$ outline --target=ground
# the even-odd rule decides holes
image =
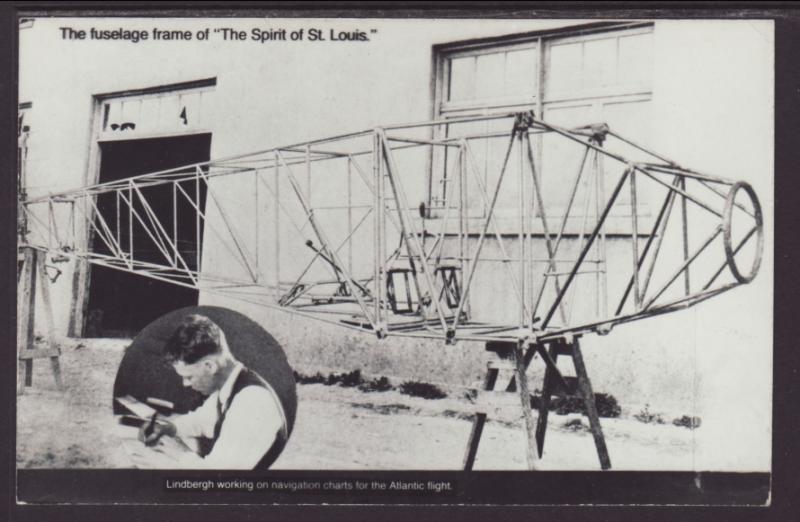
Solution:
[[[319,384],[298,385],[299,408],[294,431],[283,453],[273,467],[277,469],[341,470],[412,469],[460,469],[471,425],[470,418],[474,407],[463,393],[453,390],[445,399],[427,399],[405,395],[397,391],[365,392],[357,389]],[[105,339],[82,340],[72,339],[63,344],[61,360],[65,391],[57,391],[47,360],[35,361],[33,386],[19,396],[17,404],[17,465],[22,468],[108,468],[129,467],[129,462],[115,434],[115,420],[111,413],[112,388],[118,364],[129,341]],[[601,419],[613,467],[618,470],[693,470],[696,434],[702,427],[694,430],[665,423],[643,422],[624,407],[622,417]],[[541,469],[596,470],[599,465],[587,420],[578,414],[559,415],[552,412]],[[475,469],[526,470],[525,442],[521,416],[515,407],[490,413],[476,459]]]

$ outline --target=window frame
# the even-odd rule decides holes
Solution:
[[[646,86],[642,84],[631,83],[627,85],[621,84],[581,91],[548,93],[546,89],[547,85],[540,85],[540,95],[544,104],[598,98],[604,98],[629,96],[652,95],[652,85]],[[652,33],[653,24],[623,28],[618,28],[600,31],[591,34],[573,35],[556,37],[545,40],[545,72],[550,71],[551,50],[554,45],[565,45],[607,39],[609,35],[613,34],[618,43],[620,38]],[[621,87],[627,87],[623,91]]]
[[[526,107],[537,102],[540,93],[539,80],[541,75],[539,58],[535,64],[536,88],[534,95],[529,98],[523,95],[502,96],[474,101],[473,100],[450,102],[445,99],[444,93],[450,89],[450,61],[455,58],[474,57],[502,52],[510,52],[531,49],[535,49],[538,55],[542,54],[539,48],[539,39],[527,42],[509,44],[482,48],[476,51],[471,49],[451,52],[442,58],[443,62],[441,68],[443,76],[436,81],[442,81],[441,91],[444,95],[439,105],[439,113],[459,112],[468,111],[472,109],[483,110],[490,108]]]
[[[635,22],[609,22],[591,23],[546,30],[495,37],[466,40],[434,45],[432,49],[433,69],[434,75],[431,96],[433,100],[432,118],[437,119],[447,112],[474,109],[483,110],[494,107],[486,107],[481,103],[476,103],[469,107],[446,107],[445,92],[447,67],[446,63],[448,58],[491,53],[504,48],[523,48],[534,45],[538,46],[537,75],[537,89],[534,106],[544,103],[545,71],[547,67],[542,67],[549,59],[549,53],[545,50],[554,41],[563,41],[568,44],[570,39],[581,40],[588,38],[599,39],[608,33],[626,30],[652,31],[654,25],[653,21],[637,21]],[[497,107],[518,106],[527,106],[531,103],[496,104]]]
[[[489,115],[505,112],[533,110],[537,118],[543,117],[546,108],[583,104],[596,105],[612,98],[619,103],[630,101],[651,101],[653,93],[652,83],[648,88],[632,83],[629,88],[620,92],[619,85],[566,95],[559,93],[554,97],[547,92],[547,75],[550,64],[551,48],[554,43],[563,44],[603,39],[616,32],[617,40],[621,37],[654,32],[654,21],[639,20],[630,22],[597,22],[562,27],[555,29],[438,44],[432,47],[433,77],[431,82],[432,120],[445,120],[451,117]],[[536,80],[536,93],[530,100],[516,100],[512,103],[496,103],[497,98],[476,102],[447,102],[446,98],[450,80],[448,66],[449,60],[454,57],[473,56],[511,49],[523,49],[527,47],[537,47]],[[429,157],[427,201],[429,206],[440,196],[434,189],[438,186],[434,177],[434,152]],[[431,139],[441,139],[447,131],[447,125],[432,126]],[[535,150],[537,166],[542,164],[541,147],[537,142]],[[538,143],[542,136],[535,136]],[[476,214],[469,217],[485,217]]]

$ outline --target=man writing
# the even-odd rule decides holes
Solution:
[[[199,439],[199,453],[185,455],[178,464],[181,468],[220,469],[267,469],[283,446],[288,436],[285,413],[272,387],[257,374],[243,366],[231,353],[223,332],[212,320],[200,315],[191,315],[186,317],[167,342],[163,351],[184,384],[208,397],[197,410],[168,419],[159,419],[143,426],[138,437],[147,445],[154,445],[162,436],[195,437]]]

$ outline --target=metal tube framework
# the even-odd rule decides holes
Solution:
[[[604,124],[567,129],[539,120],[530,112],[459,118],[391,126],[305,142],[27,199],[19,203],[28,227],[19,242],[61,256],[198,290],[228,296],[386,337],[432,338],[447,341],[525,341],[592,332],[604,333],[617,324],[685,308],[751,280],[758,268],[763,244],[763,223],[759,203],[749,185],[690,170],[615,133]],[[578,172],[543,170],[536,160],[550,151],[535,152],[529,135],[551,135],[573,147]],[[427,178],[442,180],[441,199],[428,196],[417,217],[407,187],[433,186]],[[456,133],[459,124],[500,120],[508,123],[508,132]],[[480,317],[498,291],[514,297],[501,303],[508,309],[504,319]],[[553,197],[545,188],[554,185],[569,187],[562,214],[553,222]],[[629,243],[628,263],[607,259],[608,242]],[[737,258],[756,237],[753,269],[744,277]],[[604,187],[613,174],[606,170],[605,161],[624,168],[607,199]],[[664,197],[652,225],[643,226],[657,190]],[[733,240],[732,215],[750,222],[747,232]],[[630,159],[613,150],[616,142],[634,148],[645,160]],[[415,135],[434,127],[447,128],[442,139]],[[421,175],[416,163],[422,149],[432,171]],[[480,158],[474,144],[503,144],[500,157],[488,145]],[[394,278],[405,283],[401,296],[408,309],[398,305]],[[157,207],[150,194],[160,190],[170,193]],[[515,203],[500,205],[501,194],[515,193]],[[620,299],[612,315],[606,311],[609,297]],[[623,205],[631,210],[626,224],[617,217]],[[302,187],[293,170],[301,165],[306,179]],[[683,292],[677,293],[672,284],[683,275]],[[341,178],[340,193],[331,190],[332,180]],[[703,286],[689,284],[708,272]],[[693,245],[689,228],[704,241]],[[681,213],[671,213],[676,199],[680,199]],[[711,248],[722,235],[725,248]],[[711,227],[707,234],[695,233],[699,226]],[[84,226],[84,235],[76,236],[78,222]],[[564,247],[577,251],[574,257],[563,253]],[[326,204],[315,204],[319,193]],[[242,187],[253,187],[241,197]]]

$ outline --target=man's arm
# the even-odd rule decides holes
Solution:
[[[280,410],[281,406],[272,392],[260,386],[247,386],[236,395],[231,403],[221,427],[219,436],[211,452],[204,458],[186,458],[181,464],[187,468],[222,469],[253,469],[274,443],[279,430],[283,428],[283,417]]]
[[[217,394],[211,394],[200,407],[185,414],[176,416],[170,420],[176,429],[178,437],[213,437],[214,426],[216,421],[216,408]]]
[[[147,445],[155,445],[162,436],[198,437],[203,436],[212,437],[216,418],[216,395],[212,395],[198,408],[188,413],[167,418],[160,417],[154,422],[142,426],[139,432],[139,439]]]

